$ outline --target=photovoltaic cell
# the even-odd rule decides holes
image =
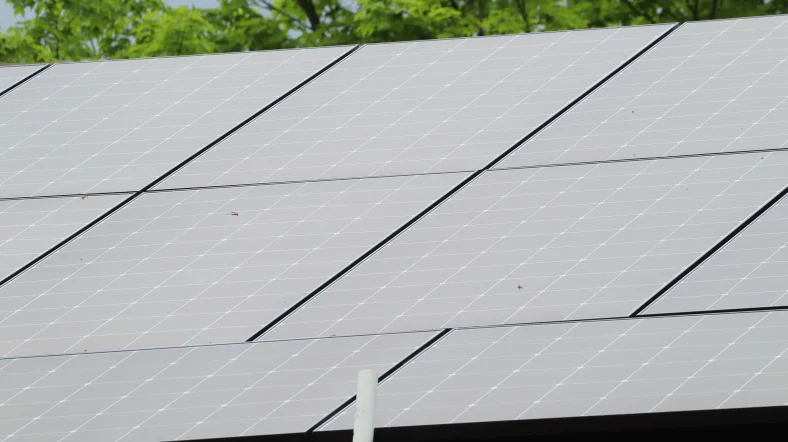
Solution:
[[[120,202],[128,196],[122,195],[102,195],[83,198],[57,198],[14,200],[0,200],[0,280],[4,279],[14,272],[71,235]],[[8,308],[0,308],[0,319],[9,314],[8,306],[4,306]]]
[[[311,300],[267,334],[267,338],[319,336],[621,316],[629,315],[662,287],[784,187],[788,152],[778,152],[510,170],[486,172]]]
[[[0,94],[1,94],[14,85],[43,67],[42,65],[25,65],[23,66],[0,66]]]
[[[163,192],[145,194],[0,288],[0,310],[7,314],[0,322],[0,355],[10,356],[235,342],[243,341],[355,260],[468,175],[450,174]]]
[[[452,332],[382,383],[378,389],[375,425],[382,427],[565,417],[788,405],[788,312],[773,312],[662,318],[457,330]],[[325,429],[352,428],[353,408],[329,422]]]
[[[158,188],[169,188],[246,183],[437,172],[478,170],[669,29],[672,24],[641,27],[372,45],[365,46],[310,84],[160,184]]]
[[[111,442],[179,440],[304,432],[354,394],[358,369],[371,368],[382,374],[433,336],[430,332],[378,336],[162,349],[0,360],[0,436],[15,441]]]
[[[0,120],[0,197],[5,197],[138,190],[256,112],[347,51],[347,47],[328,48],[84,63],[58,64],[3,97]]]
[[[733,309],[756,307],[779,306],[788,304],[788,278],[786,271],[788,236],[788,203],[783,199],[691,273],[669,291],[661,296],[645,313],[657,313]]]
[[[788,123],[788,84],[784,80],[788,70],[788,17],[770,17],[686,23],[567,113],[500,163],[500,167],[581,162],[613,159],[654,157],[716,152],[761,150],[785,147]]]

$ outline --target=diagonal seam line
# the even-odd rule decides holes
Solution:
[[[477,170],[446,193],[386,237],[318,287],[247,339],[248,343],[256,340],[278,325],[338,280],[423,218],[468,185],[485,172],[492,169],[505,158],[539,133],[622,71],[663,40],[681,25],[674,23],[660,35],[602,78],[540,124],[481,169]]]
[[[747,228],[788,194],[788,186],[786,186],[762,206],[698,258],[659,290],[650,298],[630,315],[630,317],[640,317],[642,313],[650,307],[659,299],[703,264]],[[730,309],[736,311],[743,311],[743,309]]]
[[[139,190],[134,192],[127,198],[108,210],[49,249],[36,257],[4,278],[0,280],[0,288],[15,278],[52,254],[116,212],[147,192],[212,148],[231,136],[262,115],[283,101],[291,96],[318,77],[335,66],[358,50],[360,46],[356,45],[275,99],[271,101],[259,110],[239,123],[181,162]],[[37,72],[44,71],[49,65]]]
[[[18,81],[6,89],[1,91],[0,92],[0,98],[8,94],[41,73],[54,65],[50,63],[45,65],[22,79]]]
[[[378,377],[378,386],[410,362],[428,350],[449,334],[452,330],[450,327],[442,330],[424,343],[412,352],[390,368]],[[308,436],[316,431],[339,415],[355,403],[356,395],[354,394],[334,410],[326,415],[304,433]]]

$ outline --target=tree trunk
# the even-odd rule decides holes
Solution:
[[[306,15],[310,25],[311,31],[316,31],[320,24],[320,18],[316,11],[314,3],[310,0],[296,0],[298,5],[299,5]]]
[[[524,29],[527,34],[531,32],[528,13],[527,8],[527,4],[526,0],[517,0],[518,8],[523,19],[525,24]]]

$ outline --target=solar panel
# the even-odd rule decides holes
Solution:
[[[783,200],[770,209],[751,225],[670,290],[661,296],[645,313],[658,313],[734,309],[787,305],[788,281],[785,269],[788,234],[786,223],[788,216],[788,203]]]
[[[0,197],[6,197],[139,190],[316,72],[347,51],[347,47],[327,48],[85,63],[57,64],[3,97],[0,117]]]
[[[14,299],[14,307],[0,324],[0,355],[11,356],[233,342],[244,341],[378,243],[468,175],[448,174],[162,192],[145,194],[1,288],[0,299]]]
[[[0,66],[0,94],[32,74],[33,74],[44,66],[39,65],[25,65],[21,66]]]
[[[668,30],[672,25],[652,26],[510,36],[367,45],[267,113],[157,186],[164,188],[438,172],[479,170],[532,130]]]
[[[693,316],[458,330],[452,332],[379,385],[376,403],[376,425],[382,427],[549,418],[785,405],[788,401],[788,337],[788,312]],[[348,428],[352,426],[352,407],[330,422],[324,429]]]
[[[354,394],[358,369],[371,368],[382,374],[429,339],[430,332],[381,336],[176,348],[0,360],[0,403],[3,411],[0,423],[0,435],[11,440],[105,441],[154,441],[304,432]]]
[[[788,116],[788,85],[784,80],[788,67],[788,17],[770,17],[686,23],[502,162],[500,167],[581,162],[615,159],[670,156],[713,152],[744,151],[781,148],[785,147]]]
[[[621,316],[629,315],[662,287],[784,187],[788,152],[777,152],[599,164],[496,171],[482,175],[325,290],[264,336],[272,338],[336,335]]]
[[[126,196],[118,195],[101,195],[88,197],[11,200],[0,200],[0,282],[4,279],[49,249],[73,234],[109,209],[122,201]],[[0,298],[0,317],[5,317],[12,309],[15,302],[10,298]]]

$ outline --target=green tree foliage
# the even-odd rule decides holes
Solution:
[[[167,6],[163,0],[1,0],[10,3],[21,17],[26,10],[31,17],[0,33],[0,61],[13,63],[160,56],[299,47],[519,33],[739,17],[756,16],[788,12],[788,0],[220,0],[217,9],[204,9]]]
[[[286,29],[275,20],[263,15],[263,10],[256,7],[247,0],[221,0],[219,8],[204,10],[205,19],[215,28],[213,36],[215,45],[214,50],[218,52],[236,52],[285,48],[293,45],[288,36]]]
[[[215,46],[216,29],[203,15],[202,10],[182,6],[169,10],[159,10],[147,13],[139,26],[133,30],[134,43],[117,55],[122,58],[130,57],[135,58],[159,56],[168,56],[201,54],[214,52]]]

